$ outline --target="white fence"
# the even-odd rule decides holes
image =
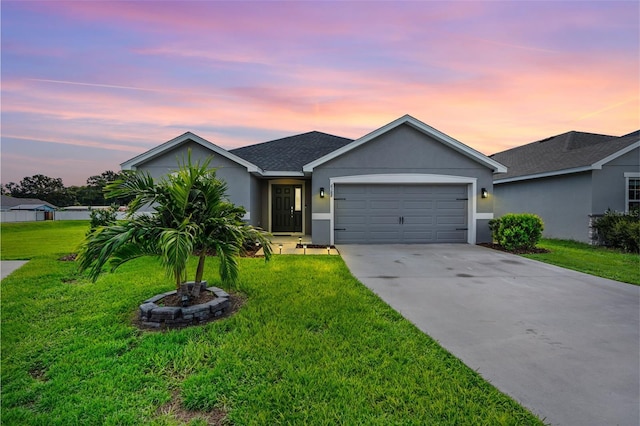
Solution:
[[[39,211],[15,210],[17,211],[12,211],[0,212],[0,222],[4,223],[15,222],[26,222],[41,221],[45,220],[45,212]],[[63,210],[49,213],[53,215],[54,220],[90,220],[90,211],[65,211]],[[117,220],[125,219],[126,215],[126,212],[117,212],[116,215]]]
[[[55,212],[55,220],[90,220],[90,211],[82,210],[84,211],[74,211],[70,210],[68,211],[62,210]],[[116,212],[116,219],[121,220],[125,218],[127,212]]]
[[[41,211],[16,210],[12,211],[0,212],[0,222],[4,223],[13,222],[22,222],[41,221],[45,220],[45,212]]]

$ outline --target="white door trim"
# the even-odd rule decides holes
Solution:
[[[300,233],[295,232],[291,234],[300,235],[305,235],[306,229],[306,222],[305,218],[306,212],[306,206],[305,199],[306,182],[305,180],[289,179],[273,179],[269,180],[268,187],[268,232],[271,233],[272,231],[272,185],[301,185],[302,189],[301,198],[302,196],[302,232]]]

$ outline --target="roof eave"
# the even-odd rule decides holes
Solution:
[[[577,173],[596,169],[592,166],[584,166],[580,167],[540,173],[525,175],[499,179],[494,180],[494,185],[497,184],[509,183],[514,182],[556,176]]]
[[[640,140],[637,141],[618,151],[600,160],[591,166],[596,169],[601,169],[603,165],[635,149],[640,148]]]
[[[191,140],[210,150],[219,155],[246,167],[248,172],[262,173],[258,166],[243,159],[191,132],[187,132],[150,150],[120,164],[122,170],[136,170],[139,165],[162,154],[187,141]]]
[[[302,171],[262,171],[262,173],[260,173],[260,176],[267,177],[304,177],[305,173]]]
[[[475,160],[489,168],[493,169],[494,173],[506,173],[508,169],[504,165],[484,155],[468,146],[420,121],[409,115],[405,115],[382,127],[330,153],[303,166],[303,172],[313,172],[314,168],[319,166],[352,150],[386,133],[403,124],[407,124],[420,131],[433,137],[449,146],[459,152]]]
[[[640,140],[639,140],[616,152],[590,165],[541,173],[537,173],[494,180],[494,184],[501,184],[533,179],[543,178],[576,173],[593,170],[600,170],[604,165],[629,152],[640,147]]]

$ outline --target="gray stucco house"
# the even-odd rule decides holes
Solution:
[[[640,130],[620,137],[572,131],[495,154],[490,157],[508,167],[508,173],[495,177],[494,184],[495,199],[494,204],[496,218],[508,213],[530,212],[539,215],[545,223],[544,236],[588,242],[592,239],[592,220],[610,209],[619,212],[627,212],[631,209],[640,207]]]
[[[121,164],[123,170],[145,170],[157,178],[171,172],[191,148],[193,158],[213,156],[212,166],[217,168],[217,176],[227,181],[229,200],[247,209],[245,220],[274,234],[301,235],[314,244],[365,243],[427,243],[452,242],[472,244],[491,240],[487,222],[493,218],[493,198],[485,195],[493,192],[493,173],[506,173],[503,165],[409,115],[406,115],[356,140],[348,139],[319,132],[311,132],[231,150],[226,150],[192,133],[188,132]]]

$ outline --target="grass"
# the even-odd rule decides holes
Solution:
[[[543,239],[537,246],[550,250],[550,253],[531,254],[523,255],[528,258],[601,277],[633,284],[640,285],[640,255],[631,253],[627,253],[574,241],[550,239]]]
[[[80,240],[85,232],[80,224],[38,224],[2,226],[2,258],[32,258],[29,263],[1,282],[2,355],[2,423],[26,425],[148,425],[207,424],[203,416],[212,411],[225,412],[230,425],[301,424],[326,425],[539,425],[540,420],[496,389],[412,325],[352,277],[340,257],[318,256],[277,256],[268,264],[257,258],[241,258],[241,282],[237,290],[247,296],[247,304],[234,316],[202,326],[165,332],[141,332],[130,324],[140,300],[173,287],[153,259],[138,259],[92,283],[78,275],[75,263],[56,260]],[[207,259],[206,279],[216,286],[216,258]],[[189,417],[178,416],[176,405]]]
[[[18,260],[29,259],[36,256],[42,256],[54,254],[65,254],[73,251],[89,229],[89,221],[44,221],[42,222],[2,223],[0,229],[1,252],[0,256],[1,260]]]

